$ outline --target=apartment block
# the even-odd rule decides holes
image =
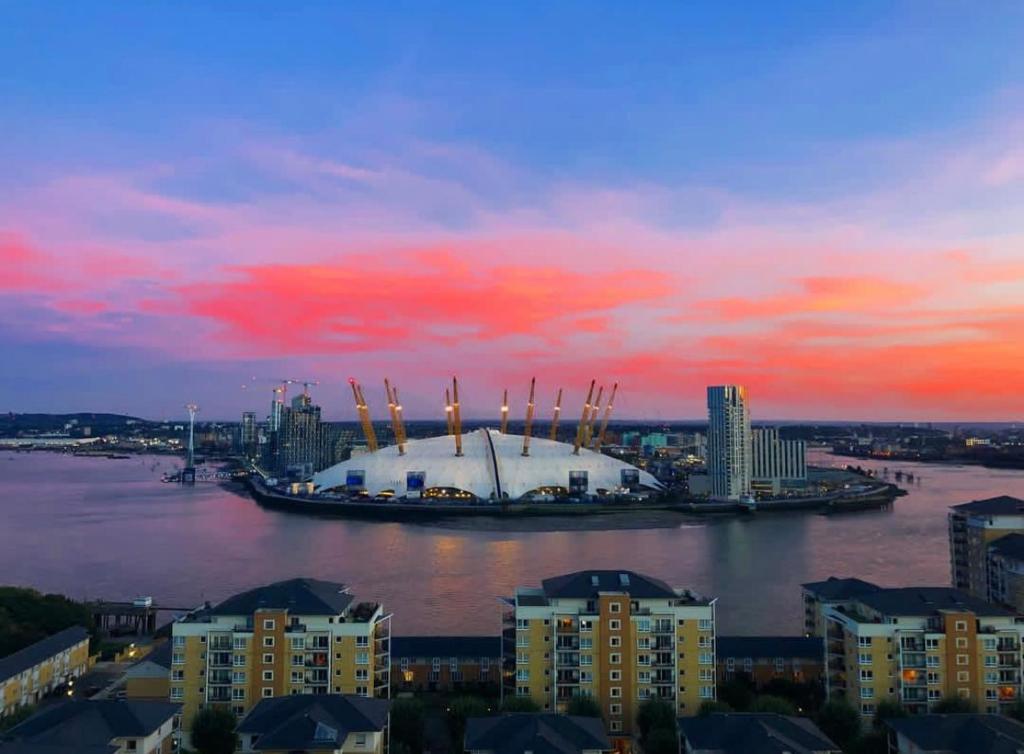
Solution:
[[[791,681],[795,683],[821,683],[824,679],[825,655],[825,642],[819,637],[787,636],[718,636],[716,644],[716,654],[718,682],[723,683],[739,678],[748,679],[758,690],[776,680]]]
[[[1024,534],[1014,533],[999,538],[988,545],[988,590],[990,600],[1024,614]]]
[[[927,712],[943,698],[958,697],[968,700],[981,711],[997,713],[1021,699],[1023,618],[1004,608],[950,587],[912,587],[871,590],[843,603],[822,607],[827,645],[827,690],[830,696],[842,696],[859,707],[864,716],[873,716],[880,701],[891,698],[913,714]]]
[[[204,706],[217,705],[231,709],[240,717],[262,699],[299,694],[342,694],[385,698],[389,696],[390,641],[390,617],[378,602],[357,602],[345,584],[301,578],[269,584],[231,597],[214,607],[204,607],[173,623],[170,700],[183,703],[183,727],[188,729],[195,713]]]
[[[669,701],[682,716],[696,714],[702,701],[715,699],[715,600],[706,599],[689,590],[670,587],[665,582],[629,571],[586,570],[544,580],[539,588],[520,587],[506,602],[503,620],[504,693],[532,698],[544,711],[563,712],[573,696],[589,695],[599,703],[612,738],[626,738],[633,733],[637,708],[644,700],[656,697]]]
[[[1024,533],[1024,500],[1008,496],[1000,496],[971,502],[952,507],[948,516],[948,529],[950,549],[952,585],[982,599],[990,599],[988,567],[988,546],[996,540],[1009,534]]]
[[[761,494],[772,495],[779,495],[785,487],[802,486],[807,482],[806,443],[802,440],[781,440],[778,428],[758,428],[752,430],[752,463],[751,467],[752,479],[751,486],[753,491]]]
[[[391,638],[391,674],[393,689],[397,692],[444,692],[475,691],[494,694],[500,690],[501,676],[501,639],[497,636],[406,636]]]
[[[806,583],[802,585],[804,612],[804,630],[807,637],[824,637],[826,633],[825,610],[831,607],[851,607],[859,596],[881,590],[879,586],[861,579],[830,577],[823,581]]]
[[[0,717],[9,714],[23,706],[35,704],[62,685],[79,677],[87,671],[89,664],[89,635],[85,628],[75,625],[0,659]]]

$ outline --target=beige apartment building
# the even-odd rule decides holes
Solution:
[[[953,506],[950,510],[948,521],[952,582],[953,586],[982,599],[993,599],[989,586],[989,546],[998,539],[1013,533],[1024,533],[1024,500],[1009,496],[1000,496]]]
[[[680,715],[695,715],[702,702],[716,697],[715,636],[715,600],[703,598],[689,590],[670,587],[663,581],[629,571],[589,570],[546,579],[539,588],[521,587],[506,602],[503,618],[504,693],[532,698],[544,711],[562,712],[574,696],[589,695],[599,702],[612,739],[626,738],[633,733],[637,708],[644,700],[655,697],[669,701]]]
[[[301,578],[269,584],[231,597],[218,605],[201,609],[172,624],[170,701],[183,703],[182,727],[188,729],[195,713],[204,706],[223,705],[241,717],[262,699],[299,694],[342,694],[384,698],[389,697],[390,617],[378,602],[357,602],[345,584]]]

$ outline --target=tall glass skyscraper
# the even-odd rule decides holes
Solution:
[[[709,421],[708,441],[707,445],[709,477],[712,497],[720,499],[736,500],[751,494],[752,463],[752,443],[749,405],[745,388],[737,385],[709,386],[707,390]]]

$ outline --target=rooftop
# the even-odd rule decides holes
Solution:
[[[1024,561],[1024,534],[1014,533],[1000,537],[990,544],[989,547],[992,552],[1001,556],[1016,560]]]
[[[0,660],[0,681],[13,677],[47,659],[88,639],[89,635],[85,628],[78,626],[72,626],[48,637],[5,657]]]
[[[911,741],[921,753],[938,752],[945,754],[1018,754],[1024,747],[1024,724],[1004,716],[985,714],[924,714],[900,719],[890,719],[885,722],[890,728]]]
[[[1014,612],[951,587],[906,587],[882,589],[860,596],[857,601],[885,615],[894,616],[930,616],[940,611],[970,612],[980,616],[1013,616]]]
[[[995,515],[1024,514],[1024,500],[1012,496],[1003,495],[952,506],[954,511],[972,514]]]
[[[345,584],[305,578],[296,578],[258,587],[230,597],[211,609],[210,614],[216,616],[248,616],[259,610],[286,610],[293,615],[320,615],[331,616],[343,614],[354,599]]]
[[[578,754],[585,750],[611,751],[613,747],[599,718],[578,717],[548,713],[516,713],[498,716],[468,719],[466,725],[465,750],[475,752],[492,752],[496,754],[522,754],[527,751],[536,754]]]
[[[775,658],[775,657],[807,659],[822,662],[824,655],[824,640],[819,637],[785,636],[719,636],[716,643],[716,653],[719,658],[726,657]]]
[[[63,745],[100,746],[108,744],[114,738],[138,738],[152,734],[179,712],[180,705],[163,702],[128,700],[73,700],[47,708],[14,727],[5,734],[9,739],[33,744],[41,751],[43,745]]]
[[[379,732],[386,726],[390,701],[356,696],[304,694],[263,699],[247,714],[238,727],[238,733],[258,734],[256,750],[293,750],[313,748],[340,748],[349,734]]]
[[[542,585],[543,594],[548,598],[579,598],[588,599],[595,598],[601,593],[627,593],[634,598],[676,598],[680,596],[673,588],[663,581],[631,571],[619,570],[585,570],[543,580]]]
[[[680,735],[687,740],[691,748],[701,750],[712,750],[719,754],[799,754],[840,753],[839,747],[829,739],[809,719],[762,713],[714,713],[704,716],[679,719]]]
[[[840,578],[832,576],[823,581],[804,583],[803,588],[821,599],[828,600],[840,600],[847,599],[882,589],[873,583],[854,578]]]
[[[424,657],[497,658],[501,656],[501,638],[497,636],[395,636],[391,638],[390,650],[392,659]]]

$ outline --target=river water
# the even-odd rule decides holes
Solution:
[[[183,607],[220,599],[254,585],[299,575],[346,582],[358,597],[381,600],[392,613],[395,633],[489,633],[498,630],[500,609],[496,599],[520,585],[537,585],[542,578],[585,568],[624,568],[646,573],[717,598],[721,632],[739,634],[798,633],[802,625],[799,583],[835,575],[857,576],[886,585],[948,584],[949,574],[946,516],[949,505],[998,494],[1024,495],[1024,472],[971,467],[897,463],[892,466],[920,477],[890,509],[826,516],[813,513],[778,513],[704,520],[661,513],[630,517],[528,521],[460,520],[438,525],[365,522],[290,514],[263,509],[248,497],[211,483],[184,488],[158,480],[176,459],[140,456],[122,460],[43,453],[19,454],[0,452],[0,583],[24,585],[81,598],[125,599],[150,594],[159,604]],[[838,465],[843,460],[812,452],[810,460],[819,465]],[[881,470],[883,463],[857,462]]]

